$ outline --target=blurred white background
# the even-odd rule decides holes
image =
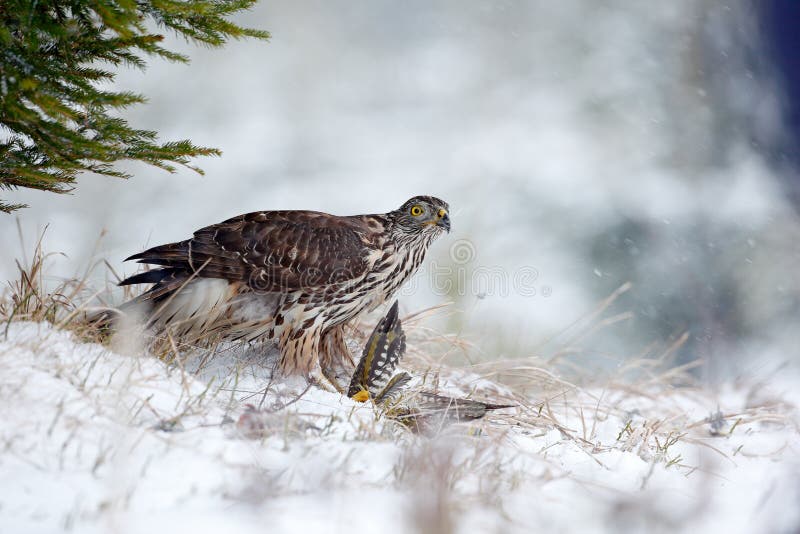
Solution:
[[[577,346],[589,366],[637,355],[649,342],[666,343],[687,331],[691,335],[678,360],[705,358],[707,378],[745,372],[782,360],[797,360],[800,307],[798,212],[785,193],[785,178],[762,147],[781,136],[782,100],[768,62],[759,53],[758,18],[745,5],[689,0],[656,3],[613,0],[421,2],[340,2],[267,0],[239,21],[272,32],[270,43],[236,42],[216,52],[174,43],[193,60],[189,66],[153,61],[145,73],[121,71],[118,85],[144,93],[151,102],[125,113],[132,126],[158,130],[164,140],[185,138],[224,150],[221,158],[196,161],[207,172],[203,178],[185,169],[174,176],[142,165],[129,166],[135,177],[128,182],[84,175],[72,196],[21,191],[4,197],[32,205],[18,214],[28,247],[46,224],[45,250],[63,252],[49,271],[55,276],[70,276],[86,267],[101,231],[106,230],[97,252],[122,273],[136,269],[121,260],[146,246],[183,239],[198,228],[244,212],[273,209],[313,209],[341,214],[391,211],[414,194],[433,194],[450,202],[454,232],[434,245],[428,260],[441,268],[487,269],[508,274],[537,272],[526,291],[473,290],[469,281],[447,295],[437,294],[424,277],[400,297],[406,310],[455,300],[455,315],[435,326],[473,341],[485,358],[528,356],[564,342],[559,334],[626,281],[634,285],[615,305],[614,313],[631,312],[631,318],[601,331]],[[0,225],[2,279],[14,276],[14,259],[21,255],[14,219],[6,216]],[[475,254],[465,265],[451,258],[451,247],[468,240]]]

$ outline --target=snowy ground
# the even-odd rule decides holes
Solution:
[[[527,403],[474,425],[454,425],[431,437],[417,436],[378,418],[373,408],[318,390],[300,384],[270,383],[269,372],[256,361],[221,355],[211,364],[168,365],[154,357],[118,355],[98,345],[77,343],[72,336],[43,324],[13,323],[0,341],[0,532],[270,532],[673,532],[795,532],[800,524],[800,440],[795,409],[773,385],[730,386],[713,395],[694,388],[673,388],[660,381],[584,389],[550,379],[546,389],[529,388]],[[461,371],[442,378],[443,387],[473,392],[476,398],[518,394]],[[247,412],[247,403],[262,407],[259,412]]]

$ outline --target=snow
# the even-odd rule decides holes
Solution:
[[[610,532],[663,531],[788,532],[800,526],[800,442],[795,409],[774,384],[728,384],[713,393],[695,388],[641,387],[576,388],[555,396],[532,390],[528,405],[471,425],[453,425],[435,436],[416,436],[380,418],[374,408],[294,381],[272,382],[265,360],[231,352],[220,356],[207,368],[190,361],[171,366],[150,355],[121,355],[44,324],[12,323],[0,344],[0,532],[229,532],[485,532]],[[463,371],[439,377],[450,391],[459,391],[462,380],[486,395],[505,389]]]

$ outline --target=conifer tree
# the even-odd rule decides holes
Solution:
[[[0,190],[26,187],[61,193],[72,190],[77,173],[85,171],[113,177],[129,177],[113,165],[120,160],[139,160],[172,172],[178,164],[203,172],[189,163],[194,156],[220,155],[218,149],[196,146],[189,140],[159,142],[156,132],[134,128],[118,115],[120,110],[145,101],[144,96],[127,91],[107,89],[117,67],[125,66],[144,69],[146,55],[187,63],[188,57],[163,48],[164,32],[172,31],[192,42],[218,47],[231,38],[269,38],[268,32],[240,27],[228,19],[232,14],[249,8],[258,0],[0,0]],[[9,212],[22,206],[0,201],[0,211]]]

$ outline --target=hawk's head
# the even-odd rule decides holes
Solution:
[[[443,230],[450,231],[449,205],[441,199],[429,196],[415,196],[407,201],[398,209],[389,214],[400,228],[409,233],[432,232],[438,234]]]

